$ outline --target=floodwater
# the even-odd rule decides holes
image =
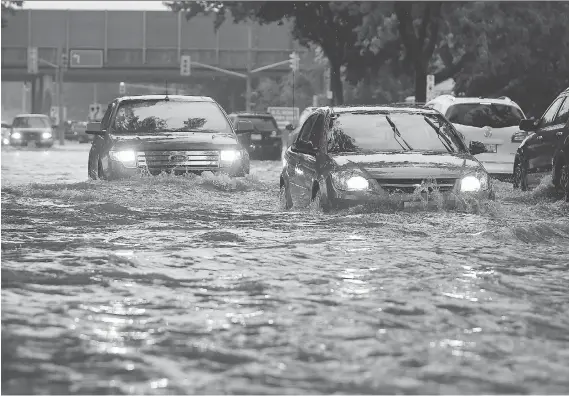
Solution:
[[[515,192],[507,183],[498,183],[497,201],[483,204],[479,212],[437,211],[392,212],[359,208],[324,215],[310,208],[282,211],[277,203],[280,162],[253,162],[250,177],[233,180],[216,176],[139,178],[120,182],[87,181],[87,145],[65,145],[48,151],[2,149],[2,393],[7,394],[197,394],[378,394],[569,393],[569,204],[555,200],[545,182],[530,193]]]

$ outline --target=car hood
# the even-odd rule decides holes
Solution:
[[[123,135],[111,134],[114,149],[133,149],[143,151],[161,151],[206,150],[231,149],[236,149],[240,147],[236,136],[231,134],[213,133],[200,132],[194,133],[177,133],[150,135],[146,134],[130,135]]]
[[[405,152],[387,153],[358,154],[341,154],[332,156],[332,159],[338,167],[357,167],[373,178],[424,178],[433,177],[458,178],[465,174],[480,171],[485,171],[481,163],[468,153],[443,153],[421,152]]]

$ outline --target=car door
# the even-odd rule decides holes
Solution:
[[[528,170],[530,173],[539,172],[545,172],[551,170],[551,163],[553,156],[557,139],[556,133],[558,129],[555,124],[556,116],[564,98],[560,97],[554,101],[539,120],[537,124],[537,128],[535,134],[531,136],[530,141],[526,149],[528,161]]]
[[[313,126],[319,114],[314,114],[306,119],[300,128],[299,135],[293,143],[287,157],[287,174],[288,174],[291,197],[295,206],[300,206],[305,200],[305,189],[304,185],[305,183],[303,169],[305,166],[299,163],[306,160],[306,149],[305,145],[307,141]]]
[[[557,151],[562,145],[565,140],[569,135],[569,95],[565,97],[563,103],[562,103],[554,121],[554,129],[556,140],[554,144],[554,151]]]
[[[116,105],[116,101],[114,101],[109,104],[105,113],[101,121],[101,129],[108,132],[103,136],[99,135],[95,135],[93,139],[89,157],[93,161],[97,161],[101,158],[104,171],[107,168],[106,153],[110,147],[111,143],[108,133],[110,127],[110,123],[112,116],[113,111]],[[96,166],[93,163],[92,166]]]
[[[299,182],[302,192],[301,196],[302,204],[306,206],[309,205],[312,198],[313,181],[317,180],[317,158],[316,154],[320,148],[321,138],[324,132],[325,118],[325,112],[319,112],[314,115],[315,120],[309,132],[305,135],[301,137],[302,141],[309,143],[316,149],[314,150],[304,150],[300,155],[296,170]]]

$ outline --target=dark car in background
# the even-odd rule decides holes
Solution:
[[[42,114],[20,114],[15,117],[12,122],[10,134],[10,145],[14,146],[43,147],[49,148],[54,145],[53,132],[50,118],[46,115]]]
[[[564,157],[558,153],[564,150],[564,144],[569,136],[569,87],[557,96],[549,107],[539,119],[527,119],[520,122],[519,129],[531,133],[523,141],[517,150],[513,170],[513,188],[519,188],[525,191],[540,183],[540,177],[546,173],[552,172],[552,182],[559,190],[563,166],[563,161],[553,159]]]
[[[412,207],[436,201],[432,196],[436,192],[440,194],[445,205],[454,204],[459,193],[465,193],[480,199],[493,198],[492,185],[484,166],[473,156],[484,149],[478,144],[470,151],[452,125],[436,110],[411,105],[406,107],[383,106],[379,107],[345,107],[321,108],[313,112],[302,125],[298,137],[285,154],[280,181],[281,191],[281,205],[285,208],[307,205],[314,201],[323,210],[346,207],[356,204],[380,202],[397,193],[401,199],[398,204],[404,207]]]
[[[66,121],[64,129],[65,138],[66,140],[77,141],[80,143],[85,143],[89,142],[93,140],[93,136],[86,133],[87,126],[87,122],[83,121]]]
[[[277,160],[281,158],[282,146],[282,133],[279,128],[276,121],[272,115],[268,113],[235,112],[230,114],[229,118],[234,125],[237,125],[238,121],[244,120],[249,121],[253,124],[254,131],[248,134],[242,136],[242,144],[248,148],[251,158],[262,159]]]
[[[88,176],[93,179],[118,179],[144,173],[154,175],[164,172],[178,174],[192,173],[197,174],[207,171],[239,177],[248,174],[250,166],[248,153],[238,141],[237,134],[253,132],[251,121],[239,120],[235,130],[221,106],[210,97],[171,95],[147,95],[117,98],[110,103],[101,122],[88,124],[87,133],[95,135],[89,155],[88,164]]]

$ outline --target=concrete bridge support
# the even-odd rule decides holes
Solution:
[[[51,107],[55,105],[55,84],[51,75],[44,74],[33,77],[31,84],[31,102],[32,106],[31,111],[33,113],[39,113],[47,115],[50,115]]]

